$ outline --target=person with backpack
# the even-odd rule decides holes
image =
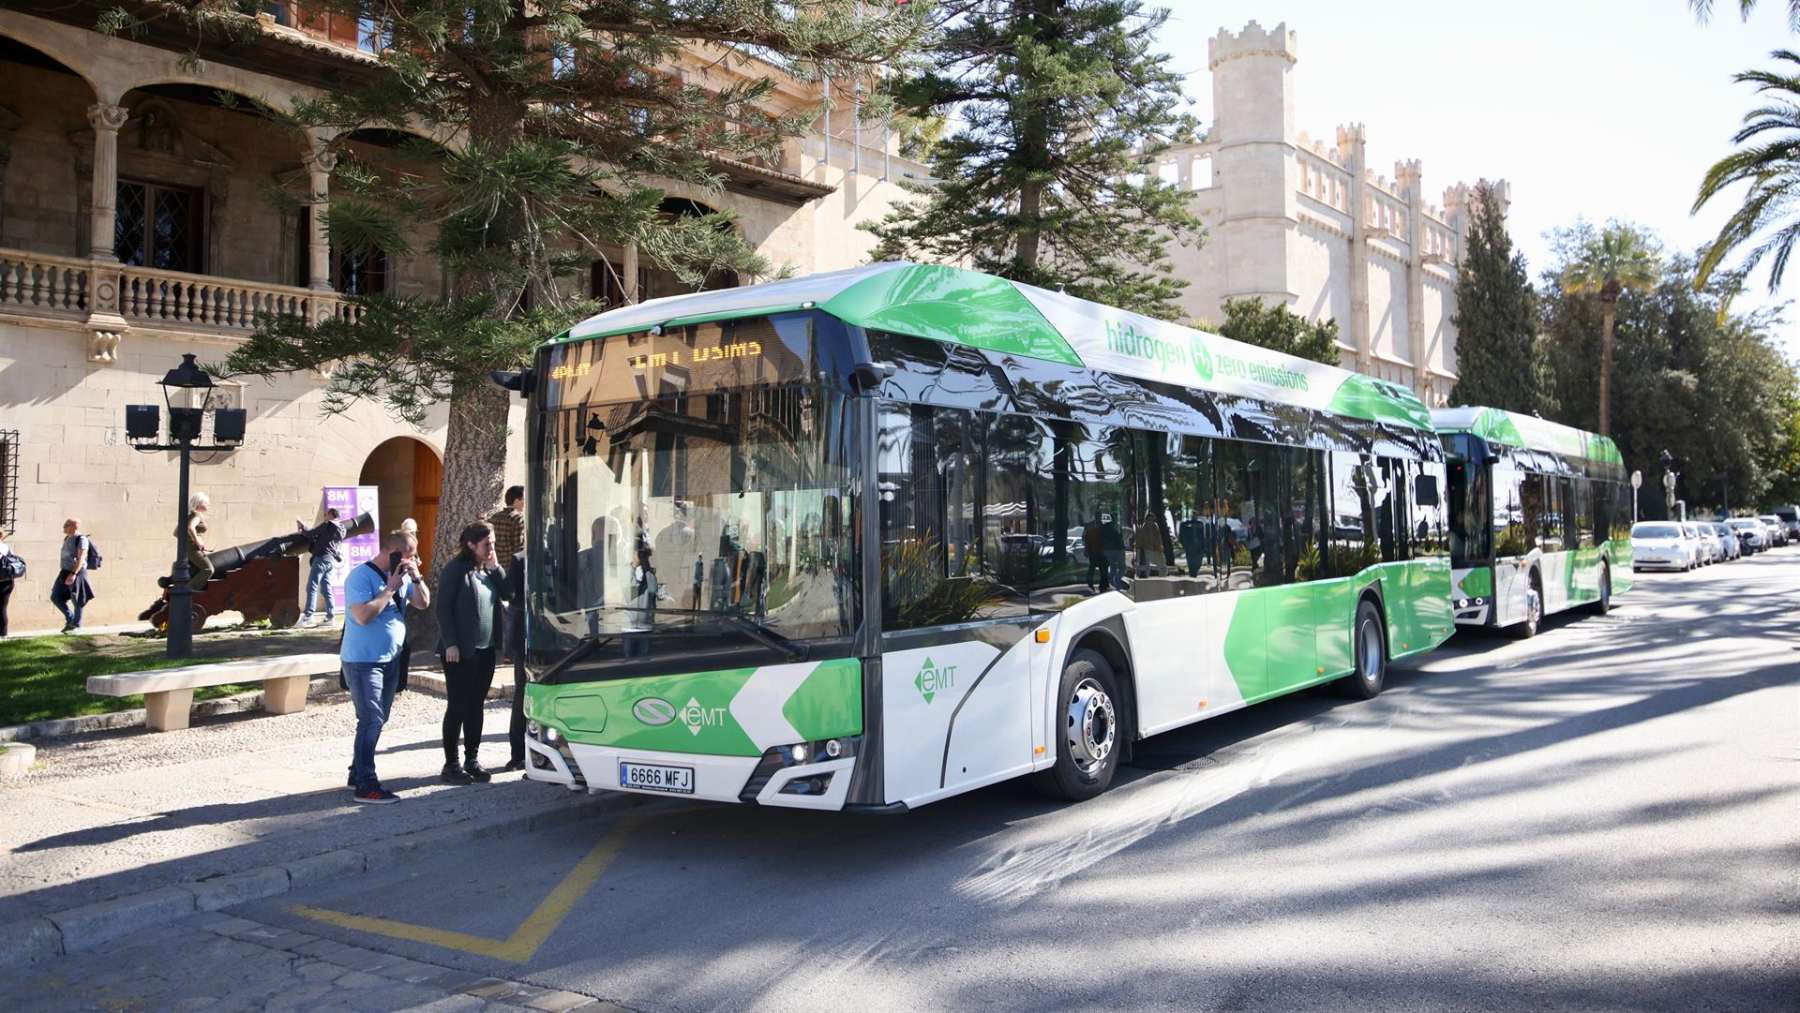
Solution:
[[[8,609],[11,595],[15,587],[16,580],[24,575],[24,561],[12,553],[5,540],[6,532],[0,530],[0,638],[5,638],[8,634]]]
[[[80,533],[80,522],[78,518],[70,518],[64,521],[63,529],[65,534],[60,556],[61,569],[51,591],[50,600],[66,620],[61,632],[67,633],[80,628],[83,608],[96,596],[86,574],[97,554],[89,537]]]
[[[335,508],[327,508],[324,523],[308,531],[303,522],[296,517],[297,530],[307,532],[310,558],[303,608],[299,623],[303,627],[310,624],[314,615],[315,593],[323,599],[324,625],[332,625],[335,620],[331,583],[331,575],[334,568],[342,559],[342,544],[347,538],[349,523],[339,520],[339,511]]]
[[[459,536],[459,551],[442,571],[436,595],[440,653],[443,657],[447,699],[441,737],[446,760],[440,780],[455,785],[489,781],[492,775],[478,762],[486,696],[492,685],[498,655],[506,647],[503,604],[508,594],[502,572],[496,561],[494,528],[478,520],[465,526]],[[464,760],[459,767],[456,757],[460,731]]]

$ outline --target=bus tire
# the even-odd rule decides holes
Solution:
[[[1534,569],[1530,572],[1527,598],[1526,617],[1518,626],[1518,638],[1523,639],[1530,639],[1538,633],[1543,613],[1542,581],[1538,571]]]
[[[1379,695],[1384,686],[1386,665],[1386,640],[1380,613],[1374,603],[1365,598],[1359,603],[1352,629],[1353,672],[1338,682],[1339,692],[1353,699],[1371,699]]]
[[[1107,790],[1116,772],[1123,746],[1117,676],[1105,658],[1093,650],[1075,650],[1063,669],[1058,694],[1060,722],[1056,738],[1056,765],[1033,776],[1036,788],[1051,797],[1074,802],[1087,800]]]
[[[1603,562],[1599,583],[1599,595],[1593,610],[1600,615],[1607,615],[1611,609],[1611,598],[1610,565]]]

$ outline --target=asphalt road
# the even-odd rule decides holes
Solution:
[[[1686,574],[1644,575],[1611,616],[1559,615],[1532,641],[1462,634],[1428,659],[1393,672],[1387,693],[1370,703],[1306,694],[1152,739],[1110,794],[1077,807],[1047,803],[1022,784],[1004,785],[898,817],[854,817],[715,805],[650,807],[618,820],[488,842],[237,910],[244,917],[423,960],[601,997],[633,1009],[1375,1009],[1794,1010],[1800,1002],[1800,548]],[[420,926],[374,931],[296,914],[293,905]]]

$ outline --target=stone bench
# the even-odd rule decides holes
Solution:
[[[311,677],[338,673],[340,664],[337,654],[312,653],[199,665],[142,672],[88,677],[86,688],[91,695],[119,697],[143,694],[146,700],[146,725],[153,731],[181,730],[189,727],[189,713],[195,688],[259,682],[263,684],[263,706],[267,712],[280,715],[303,710]]]

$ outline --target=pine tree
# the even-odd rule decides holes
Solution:
[[[1468,247],[1455,289],[1457,338],[1458,380],[1451,393],[1451,403],[1495,407],[1527,414],[1547,407],[1541,385],[1542,371],[1533,357],[1540,311],[1523,256],[1513,248],[1494,187],[1482,181],[1474,189]]]
[[[1337,341],[1338,327],[1334,320],[1315,322],[1296,314],[1285,304],[1266,305],[1256,298],[1227,299],[1223,307],[1225,318],[1216,331],[1225,337],[1329,365],[1339,365],[1340,357]]]
[[[881,239],[875,257],[967,263],[978,270],[1167,319],[1180,315],[1178,300],[1186,282],[1172,275],[1166,253],[1170,241],[1198,242],[1202,230],[1183,193],[1145,168],[1173,142],[1192,135],[1192,120],[1182,111],[1181,76],[1154,47],[1167,10],[1146,10],[1140,0],[949,0],[938,7],[944,26],[927,56],[932,69],[899,85],[895,100],[916,117],[949,116],[956,129],[931,149],[931,182],[908,185],[915,195],[869,229]]]
[[[488,371],[521,365],[535,345],[595,308],[585,298],[585,274],[604,246],[636,245],[645,261],[696,285],[716,270],[756,272],[766,267],[723,215],[671,215],[661,208],[669,180],[714,192],[724,184],[718,159],[775,155],[783,141],[807,129],[811,111],[786,116],[771,110],[776,71],[872,80],[922,35],[927,12],[915,6],[844,0],[783,4],[754,0],[384,0],[307,0],[307,12],[368,21],[381,38],[380,66],[316,100],[264,112],[329,141],[336,159],[327,225],[333,246],[345,252],[409,253],[418,234],[452,280],[444,298],[362,298],[355,317],[318,322],[272,316],[222,364],[224,373],[263,376],[314,368],[329,373],[326,411],[340,411],[358,398],[379,401],[400,418],[417,421],[435,404],[448,402],[444,481],[435,544],[449,547],[462,523],[488,512],[499,500],[506,443],[507,393],[487,380]],[[115,33],[184,26],[196,41],[259,31],[242,0],[167,0],[106,11],[98,27]],[[362,160],[342,138],[370,129],[426,131],[444,143],[414,142]],[[670,72],[684,53],[740,68],[738,83],[708,88]]]

